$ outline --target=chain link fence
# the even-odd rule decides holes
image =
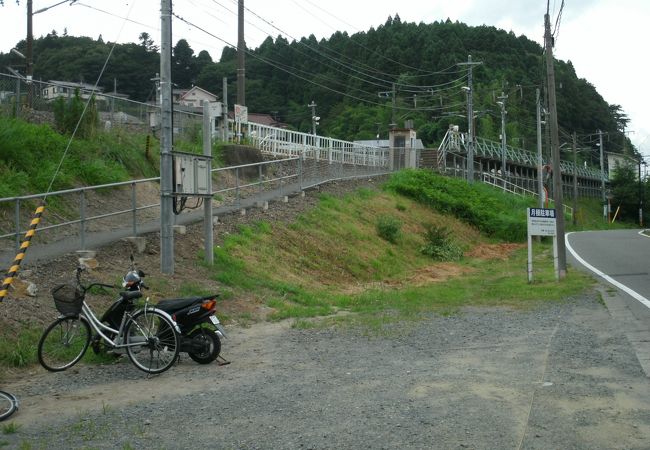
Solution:
[[[97,126],[105,130],[116,128],[123,128],[133,131],[158,133],[160,119],[160,107],[155,101],[146,103],[129,100],[118,94],[94,91],[92,85],[81,83],[32,81],[28,83],[26,79],[12,74],[0,73],[0,118],[21,118],[32,123],[50,125],[56,128],[55,103],[60,97],[66,102],[77,94],[85,102],[94,94],[94,103],[99,120]],[[173,120],[174,134],[182,139],[192,140],[201,132],[202,122],[202,112],[197,112],[192,108],[175,105]]]

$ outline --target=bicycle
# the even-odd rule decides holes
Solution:
[[[177,359],[180,348],[180,332],[176,323],[169,314],[153,306],[148,306],[148,297],[143,308],[135,309],[134,300],[143,296],[141,291],[130,291],[120,292],[121,301],[125,303],[125,313],[117,330],[100,321],[85,300],[86,293],[94,287],[116,288],[116,286],[100,283],[94,283],[84,286],[81,282],[81,274],[85,268],[78,267],[76,273],[76,285],[68,284],[61,284],[52,289],[52,295],[57,309],[61,314],[54,322],[49,325],[38,342],[38,358],[41,365],[49,371],[58,372],[70,368],[80,360],[88,349],[92,337],[91,330],[102,339],[107,347],[113,349],[125,349],[130,360],[138,369],[151,374],[162,373],[171,367]]]
[[[18,401],[15,396],[9,393],[4,391],[0,391],[0,421],[4,420],[11,416],[18,408]]]

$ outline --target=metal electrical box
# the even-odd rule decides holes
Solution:
[[[177,195],[190,196],[211,196],[211,157],[193,154],[173,152],[174,162],[174,193]]]

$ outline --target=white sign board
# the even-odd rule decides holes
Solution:
[[[556,236],[556,209],[538,208],[527,208],[528,223],[528,235],[547,236]]]
[[[556,209],[540,208],[527,208],[528,250],[528,260],[527,269],[529,282],[533,282],[533,255],[532,236],[553,236],[553,255],[556,278],[559,282],[559,272],[557,244]]]
[[[246,106],[239,105],[235,104],[234,108],[235,120],[238,122],[248,122],[248,110]]]

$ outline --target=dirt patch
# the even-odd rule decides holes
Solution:
[[[465,256],[481,259],[490,259],[507,260],[514,251],[525,246],[525,244],[515,243],[504,243],[500,244],[479,244],[469,251],[465,253]]]

